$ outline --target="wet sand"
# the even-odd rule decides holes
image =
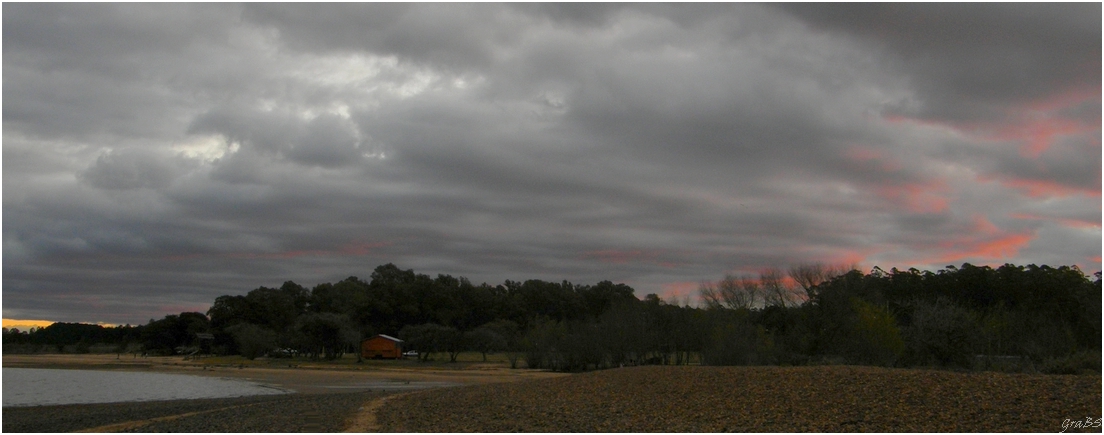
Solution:
[[[3,408],[3,432],[303,432],[340,432],[350,426],[362,407],[378,398],[397,393],[381,391],[375,392],[316,394],[294,394],[275,396],[255,396],[236,398],[114,403]]]

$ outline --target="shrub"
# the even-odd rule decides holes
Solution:
[[[1101,354],[1097,351],[1082,351],[1067,356],[1050,358],[1044,361],[1039,367],[1039,371],[1050,374],[1079,374],[1100,373],[1101,363],[1102,363]]]
[[[905,345],[893,314],[884,308],[876,306],[857,298],[852,298],[852,304],[856,314],[857,321],[855,327],[856,346],[851,353],[856,362],[862,363],[889,366],[894,364],[904,351]]]
[[[233,326],[226,329],[233,337],[238,346],[239,351],[242,356],[250,360],[262,355],[266,352],[274,347],[277,338],[275,333],[267,329],[253,324],[245,323],[241,323]]]
[[[716,325],[702,352],[703,364],[712,365],[748,365],[757,363],[759,359],[759,347],[760,331],[753,325],[745,321],[739,320],[728,323],[721,323]]]
[[[932,364],[965,368],[970,368],[973,357],[981,343],[980,330],[972,313],[947,299],[940,297],[933,302],[917,301],[912,304],[911,322],[904,331],[906,357],[909,363],[916,365],[927,365]]]

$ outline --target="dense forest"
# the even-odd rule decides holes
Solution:
[[[652,293],[639,300],[630,286],[603,281],[591,286],[535,280],[474,285],[466,279],[441,274],[434,278],[389,264],[377,267],[366,282],[356,277],[306,288],[289,280],[278,288],[260,287],[243,295],[226,295],[216,298],[207,313],[185,312],[137,326],[102,327],[98,325],[59,323],[26,331],[3,329],[4,352],[86,352],[100,350],[166,355],[198,353],[239,354],[250,359],[267,355],[333,359],[355,349],[360,340],[379,333],[400,337],[424,359],[456,360],[458,352],[506,353],[512,366],[574,371],[642,364],[775,365],[843,364],[1071,373],[1101,369],[1101,273],[1091,279],[1075,267],[950,265],[938,272],[873,268],[869,273],[815,264],[765,270],[757,276],[731,276],[699,286],[700,306],[664,300]],[[197,333],[210,333],[214,340],[198,340]]]

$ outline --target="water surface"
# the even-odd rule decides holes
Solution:
[[[191,375],[139,372],[17,368],[2,368],[2,407],[23,406],[165,400],[234,397],[273,394],[284,394],[288,391],[246,381]]]

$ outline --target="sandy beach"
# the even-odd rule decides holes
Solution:
[[[507,382],[565,376],[561,374],[527,370],[511,370],[500,364],[423,364],[398,361],[356,363],[340,362],[332,363],[295,359],[230,363],[220,358],[184,360],[180,357],[139,357],[113,355],[4,355],[3,367],[144,371],[195,375],[244,380],[294,392],[286,395],[231,398],[3,408],[3,431],[11,432],[306,432],[372,431],[376,429],[374,414],[385,398],[415,390]]]

